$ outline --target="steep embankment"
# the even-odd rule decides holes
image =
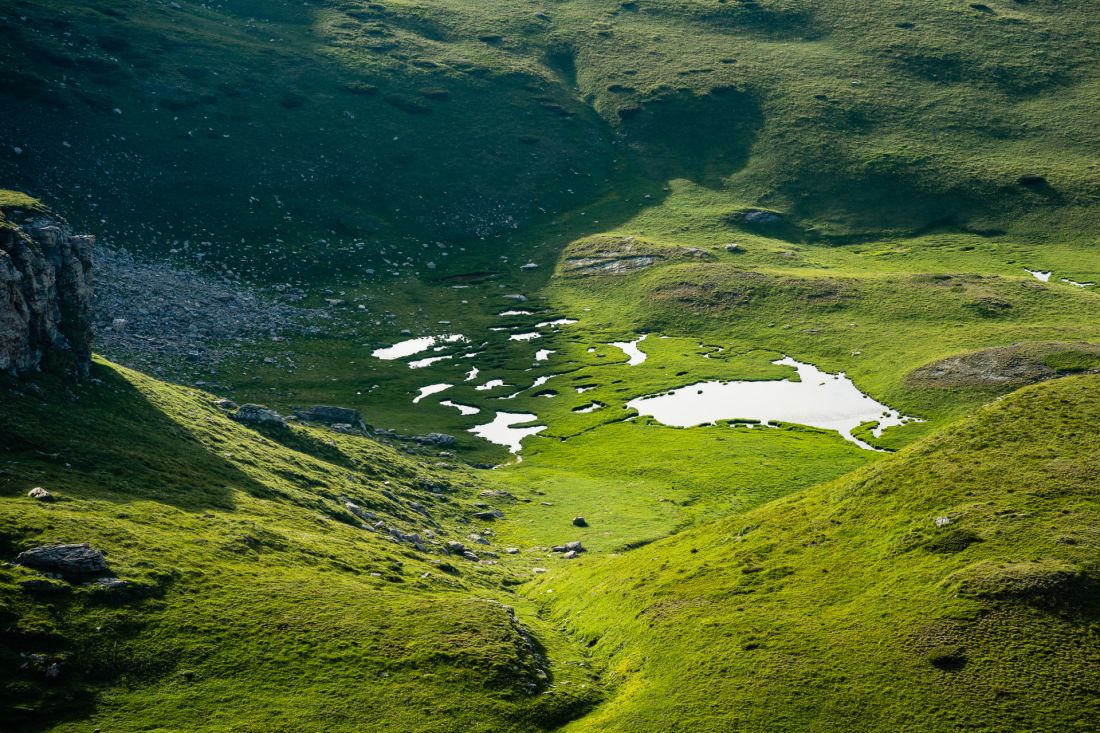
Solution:
[[[7,730],[188,730],[291,730],[512,731],[542,730],[582,713],[594,701],[593,679],[582,658],[509,589],[520,581],[494,563],[491,551],[467,538],[477,484],[471,473],[447,463],[412,458],[360,436],[300,425],[243,425],[207,394],[159,382],[107,363],[96,363],[90,380],[73,385],[48,375],[0,383],[0,687],[0,726]],[[75,546],[79,563],[20,553],[59,543]],[[478,555],[465,556],[451,542],[467,543]]]
[[[40,369],[46,361],[69,368],[81,375],[86,374],[90,364],[93,327],[91,316],[93,296],[91,272],[93,237],[72,235],[65,223],[48,214],[39,202],[19,193],[0,190],[0,370],[16,374]]]
[[[541,580],[530,591],[601,658],[617,687],[607,704],[567,729],[572,731],[705,730],[1013,730],[1092,731],[1100,712],[1100,640],[1095,629],[1100,613],[1100,470],[1100,376],[1064,378],[1021,389],[914,447],[832,483],[600,563],[583,560],[564,573]]]

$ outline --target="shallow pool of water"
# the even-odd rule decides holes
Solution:
[[[643,363],[647,358],[647,354],[641,351],[638,345],[647,338],[644,334],[636,340],[629,342],[614,342],[609,344],[622,350],[628,357],[627,365],[632,366]]]
[[[480,412],[480,408],[474,406],[466,405],[447,400],[442,400],[440,404],[458,409],[462,415],[472,415]]]
[[[545,425],[526,427],[511,427],[537,419],[536,415],[528,413],[519,413],[497,412],[494,418],[491,422],[471,428],[469,431],[493,443],[507,447],[511,453],[517,453],[521,448],[521,443],[524,438],[547,429]]]
[[[439,383],[426,386],[419,389],[419,393],[417,397],[413,399],[413,403],[419,403],[423,398],[443,391],[454,385],[443,383]]]
[[[422,352],[440,343],[453,343],[466,340],[462,334],[447,334],[449,335],[427,336],[408,339],[397,343],[392,346],[376,349],[372,352],[372,356],[384,360],[394,360]]]
[[[482,385],[475,387],[476,390],[481,391],[487,391],[501,386],[505,386],[504,380],[500,379],[494,379],[489,381]]]
[[[851,435],[854,429],[867,422],[877,423],[871,434],[878,438],[886,428],[915,421],[863,394],[844,373],[828,374],[811,365],[786,357],[772,363],[796,368],[800,381],[780,380],[705,382],[690,385],[659,395],[638,397],[626,404],[666,425],[687,427],[713,423],[718,420],[749,419],[764,422],[787,422],[837,431],[847,440],[869,450],[876,449]]]
[[[452,354],[441,356],[429,357],[408,362],[409,367],[414,369],[426,367],[438,362],[445,360],[449,360],[453,358]]]

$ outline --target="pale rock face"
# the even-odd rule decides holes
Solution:
[[[10,227],[0,227],[0,369],[18,374],[53,367],[70,369],[78,376],[86,376],[90,367],[91,345],[93,335],[92,306],[93,299],[92,252],[95,237],[71,234],[64,222],[47,216],[35,216]]]

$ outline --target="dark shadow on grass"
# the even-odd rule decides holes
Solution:
[[[151,403],[137,388],[112,368],[96,363],[91,371],[94,381],[72,386],[58,378],[44,375],[33,378],[37,389],[28,388],[28,383],[8,380],[0,384],[4,407],[0,414],[0,464],[19,469],[0,476],[0,495],[12,495],[27,491],[25,475],[43,476],[62,497],[115,501],[150,500],[166,503],[191,512],[211,508],[234,509],[233,491],[244,491],[255,496],[273,496],[272,490],[239,470]]]

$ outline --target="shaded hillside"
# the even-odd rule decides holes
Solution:
[[[1014,228],[1038,234],[1091,227],[1098,189],[1089,168],[1100,147],[1091,103],[1100,82],[1095,12],[1087,2],[902,3],[861,0],[769,0],[754,3],[577,0],[562,3],[496,2],[491,13],[465,0],[275,3],[235,0],[217,5],[106,0],[89,3],[4,1],[0,93],[10,111],[0,138],[0,181],[58,201],[75,222],[162,252],[205,241],[207,258],[258,275],[305,269],[306,253],[325,252],[323,271],[336,272],[358,253],[333,245],[332,239],[364,239],[372,246],[396,230],[422,238],[478,239],[588,205],[609,192],[640,201],[637,173],[659,183],[682,176],[721,190],[731,203],[754,203],[789,213],[815,235],[911,230],[945,222],[979,229]]]
[[[583,712],[595,693],[580,656],[508,589],[519,581],[491,561],[492,553],[466,539],[476,485],[465,470],[409,458],[367,439],[304,426],[249,428],[228,418],[210,397],[99,362],[89,383],[68,387],[51,378],[0,385],[0,557],[0,726],[7,730],[87,730],[90,723],[112,730],[361,730],[365,719],[386,729],[410,731],[542,730]],[[65,565],[9,565],[21,552],[58,543],[87,545],[104,554],[105,567],[89,574]],[[447,542],[469,543],[482,555],[466,558]]]

